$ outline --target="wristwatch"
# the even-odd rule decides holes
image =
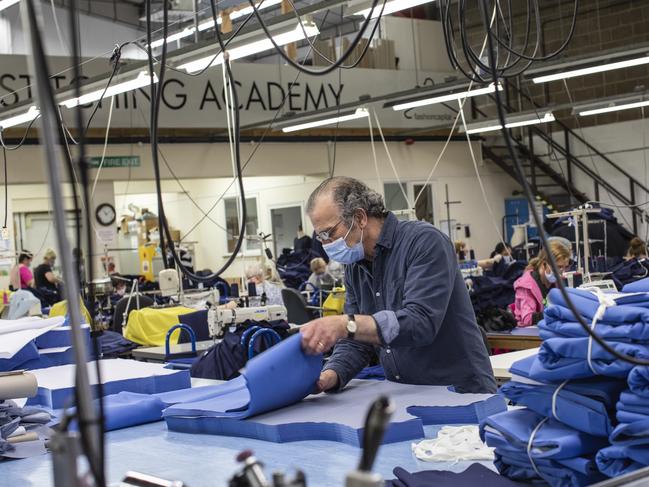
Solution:
[[[348,333],[347,337],[350,339],[354,339],[356,331],[357,331],[357,325],[355,320],[355,316],[353,314],[349,314],[348,317],[348,322],[346,327]]]

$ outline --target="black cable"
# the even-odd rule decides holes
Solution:
[[[33,119],[29,124],[25,130],[23,136],[18,144],[10,147],[6,145],[2,135],[3,130],[0,128],[0,144],[5,150],[12,151],[16,150],[22,147],[27,137],[30,130],[37,119],[41,117],[39,115]]]
[[[562,279],[557,279],[557,286],[568,307],[584,330],[598,345],[617,359],[636,365],[649,366],[649,360],[642,360],[619,352],[612,347],[595,332],[583,318],[575,306],[566,289]],[[535,201],[532,191],[524,175],[523,169],[512,144],[511,137],[509,130],[505,128],[506,118],[504,107],[500,94],[496,89],[496,106],[503,136],[514,165],[518,178],[529,205],[533,208]],[[489,26],[489,20],[487,12],[487,0],[482,0],[483,12],[482,10],[483,23],[487,37],[489,63],[492,67],[489,71],[494,83],[498,83],[498,73],[495,56],[494,43]],[[553,272],[557,276],[561,276],[554,257],[549,250],[549,245],[543,223],[537,212],[533,210],[532,215],[537,226],[543,247],[548,250],[548,261]]]
[[[91,281],[94,275],[93,248],[93,232],[91,219],[88,171],[85,148],[85,134],[99,105],[98,101],[84,131],[82,106],[77,104],[75,112],[78,135],[77,167],[79,171],[83,202],[85,209],[86,251],[87,261],[86,270]],[[105,469],[105,414],[103,400],[103,382],[99,363],[100,353],[97,335],[93,333],[92,338],[93,352],[95,356],[95,372],[97,377],[98,425],[87,425],[90,426],[97,426],[99,430],[99,437],[97,443],[98,450],[94,459],[97,464],[93,470],[98,487],[106,486]],[[74,85],[75,97],[79,98],[81,94],[81,82],[82,76],[80,62],[81,58],[78,22],[77,0],[71,0],[68,8],[74,70]],[[84,295],[81,271],[82,267],[82,249],[81,242],[77,240],[75,268],[82,296]],[[91,330],[94,331],[94,309],[95,299],[93,286],[89,286],[88,301],[90,305],[90,322]],[[108,88],[117,69],[120,51],[119,46],[116,51],[118,56],[114,69],[105,87],[102,98]],[[86,448],[90,448],[89,439]],[[81,420],[79,426],[81,431]]]
[[[90,127],[92,121],[100,106],[103,99],[115,75],[118,71],[120,66],[121,51],[122,47],[128,43],[122,45],[116,46],[113,56],[111,57],[111,61],[114,62],[113,69],[106,84],[101,97],[97,101],[93,110],[89,118],[85,128],[86,135]],[[80,91],[75,96],[80,96]],[[75,65],[75,71],[79,68]]]
[[[368,26],[372,19],[372,14],[380,0],[372,0],[372,5],[369,13],[356,36],[352,41],[346,50],[336,62],[321,70],[317,70],[309,69],[297,63],[285,53],[283,48],[276,43],[269,29],[263,20],[259,12],[254,0],[249,0],[249,3],[259,23],[278,54],[293,68],[314,76],[322,76],[332,72],[343,64],[352,53],[360,41]]]

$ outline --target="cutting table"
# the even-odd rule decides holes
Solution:
[[[107,474],[110,485],[118,482],[127,470],[135,470],[169,479],[185,481],[189,487],[213,487],[226,486],[229,478],[240,468],[235,461],[236,454],[244,449],[252,449],[265,466],[267,474],[277,470],[291,471],[295,468],[301,468],[306,474],[309,487],[342,486],[346,474],[357,466],[361,450],[344,444],[322,441],[297,442],[280,444],[248,439],[207,435],[196,435],[167,431],[164,421],[107,433]],[[471,462],[446,463],[428,463],[419,461],[411,454],[410,441],[385,445],[380,449],[374,469],[388,479],[394,478],[391,470],[398,465],[410,471],[433,469],[448,470],[459,472],[467,468]],[[3,485],[30,486],[51,486],[51,457],[47,455],[18,461],[0,462],[0,475]],[[426,428],[426,437],[435,437],[441,426],[430,426]],[[495,470],[491,462],[480,462],[486,465]]]

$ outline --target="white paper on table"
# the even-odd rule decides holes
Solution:
[[[64,323],[66,317],[60,316],[45,319],[37,317],[27,317],[15,320],[10,320],[0,319],[0,336],[18,331],[31,330],[35,330],[49,327],[52,328],[51,325],[60,326]]]
[[[44,321],[50,321],[49,325],[41,328],[33,328],[0,335],[0,359],[7,359],[11,358],[30,342],[34,340],[38,337],[59,326],[63,322],[56,320],[54,323],[51,318],[50,320],[41,320]]]
[[[102,383],[114,382],[138,378],[167,375],[176,374],[179,370],[165,369],[163,364],[150,363],[126,359],[105,359],[99,361],[102,378]],[[69,364],[41,369],[32,370],[29,372],[36,376],[39,388],[45,388],[53,390],[62,389],[74,386],[74,378],[75,364]],[[93,385],[97,383],[95,363],[90,361],[87,365],[90,385]]]

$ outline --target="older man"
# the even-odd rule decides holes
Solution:
[[[318,388],[322,391],[342,389],[370,360],[373,350],[377,350],[388,380],[412,384],[453,385],[458,392],[496,392],[496,386],[486,348],[477,325],[469,297],[455,258],[453,245],[447,237],[427,222],[401,221],[386,210],[381,196],[360,181],[345,177],[336,177],[324,181],[310,196],[307,209],[317,236],[330,258],[346,265],[346,315],[321,318],[304,325],[302,332],[304,349],[310,353],[322,353],[335,348],[320,377]]]

